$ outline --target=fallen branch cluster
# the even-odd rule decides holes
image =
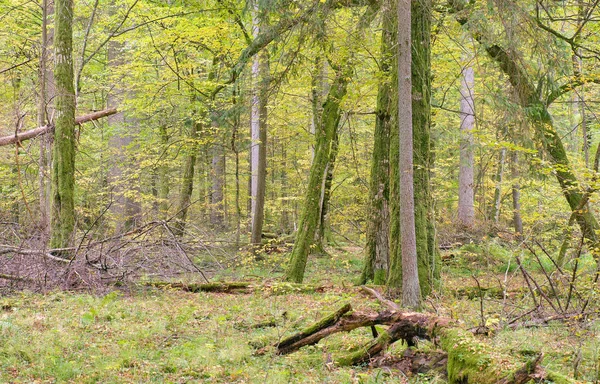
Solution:
[[[543,353],[538,355],[519,369],[507,369],[506,359],[496,353],[492,353],[488,347],[469,332],[462,329],[452,320],[427,313],[407,312],[401,311],[396,304],[384,298],[375,290],[363,287],[368,292],[378,298],[388,309],[377,313],[368,313],[353,311],[350,304],[345,304],[335,311],[303,330],[272,345],[258,350],[257,355],[266,353],[270,348],[274,348],[277,355],[284,355],[294,352],[305,346],[312,345],[331,335],[342,332],[348,332],[361,327],[370,327],[375,338],[353,352],[333,359],[333,363],[338,366],[345,366],[365,363],[380,364],[389,357],[380,357],[392,343],[402,339],[408,346],[414,346],[417,339],[426,339],[432,341],[442,349],[432,353],[431,359],[424,359],[424,353],[407,350],[399,361],[408,361],[414,369],[423,370],[425,365],[434,370],[444,363],[449,383],[506,384],[514,384],[531,382],[573,383],[571,379],[542,368]],[[386,325],[387,329],[376,329],[375,325]]]

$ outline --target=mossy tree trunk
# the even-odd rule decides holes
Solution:
[[[440,277],[441,257],[437,248],[433,199],[431,191],[430,174],[432,165],[431,136],[431,22],[433,5],[431,0],[412,1],[411,35],[412,39],[412,102],[414,157],[415,228],[416,233],[419,277],[422,295],[427,296],[436,285]]]
[[[316,128],[316,142],[314,158],[311,167],[304,203],[290,260],[285,276],[286,280],[298,283],[303,281],[308,256],[314,244],[314,239],[321,213],[320,207],[324,190],[326,170],[331,157],[333,143],[336,136],[341,115],[341,103],[347,92],[348,84],[351,80],[354,73],[352,54],[339,58],[335,64],[330,63],[335,73],[335,77],[330,87],[325,101],[323,105],[322,114],[319,124]],[[372,2],[361,18],[355,30],[360,32],[371,23],[379,9],[379,3]],[[355,34],[350,34],[348,44],[355,40]]]
[[[376,112],[376,116],[369,196],[369,213],[366,236],[365,261],[360,281],[361,285],[371,281],[379,286],[387,282],[390,257],[390,136],[392,120],[393,100],[393,94],[395,87],[392,82],[391,69],[393,62],[396,33],[396,9],[392,0],[385,0],[382,9],[382,15],[383,21],[381,43],[381,79],[379,85]]]
[[[339,135],[336,128],[336,131],[331,144],[331,149],[328,162],[323,177],[323,189],[321,194],[320,205],[319,223],[315,232],[314,249],[314,253],[324,255],[327,253],[325,249],[327,241],[327,219],[329,207],[329,203],[331,196],[331,190],[334,174],[335,165],[339,148]]]
[[[51,248],[63,248],[68,247],[72,239],[75,226],[74,197],[75,149],[75,94],[73,82],[74,78],[72,54],[73,44],[72,32],[73,16],[73,0],[55,0],[55,30],[54,43],[55,55],[54,76],[56,87],[56,102],[55,139],[53,155],[52,192]]]
[[[316,128],[316,142],[315,153],[309,176],[309,183],[306,191],[305,200],[291,256],[291,260],[286,273],[286,280],[302,283],[308,256],[314,241],[315,232],[320,219],[320,204],[324,185],[323,179],[330,156],[332,143],[336,134],[341,115],[340,110],[340,104],[347,92],[347,87],[353,73],[353,67],[346,62],[336,69],[336,76],[332,84],[323,108],[322,117],[320,123]]]

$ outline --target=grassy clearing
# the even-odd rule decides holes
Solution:
[[[403,383],[408,381],[400,372],[362,367],[333,369],[326,363],[339,354],[348,352],[370,339],[370,331],[366,329],[329,338],[316,345],[287,356],[252,356],[253,347],[269,344],[312,322],[348,301],[358,310],[378,310],[380,306],[351,285],[360,267],[360,252],[335,252],[331,258],[317,258],[311,269],[309,282],[329,286],[324,293],[301,294],[295,293],[277,294],[271,291],[242,294],[188,293],[166,289],[145,289],[125,294],[114,292],[102,297],[86,294],[59,292],[43,295],[26,293],[0,298],[0,382],[15,383],[97,383],[183,383],[187,382],[250,383],[304,382],[309,383]],[[519,364],[538,351],[546,353],[545,364],[570,376],[576,367],[581,378],[592,381],[597,377],[600,345],[597,324],[557,324],[550,327],[502,331],[484,340],[494,351],[507,356],[512,363]],[[480,303],[478,299],[457,298],[447,294],[453,287],[473,283],[462,259],[446,267],[447,270],[462,268],[463,273],[453,278],[445,274],[444,289],[428,301],[426,310],[435,309],[441,315],[455,317],[467,327],[477,325],[480,320]],[[275,278],[278,272],[262,266],[249,265],[220,273],[227,278],[256,274]],[[498,314],[507,313],[506,303],[485,299],[484,318],[491,324],[501,321]],[[425,375],[410,378],[410,383],[444,383],[443,378]],[[492,285],[495,265],[491,265],[489,275],[481,274],[481,280]],[[397,345],[392,349],[398,353],[404,347]],[[509,305],[526,305],[516,300]]]

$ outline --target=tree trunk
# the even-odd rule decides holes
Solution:
[[[190,206],[194,183],[195,167],[197,159],[197,150],[198,150],[196,142],[198,133],[200,129],[200,124],[192,120],[190,128],[189,137],[192,142],[185,157],[183,171],[183,175],[180,193],[175,219],[175,225],[174,232],[175,236],[181,237],[185,232],[185,228],[189,206]]]
[[[167,215],[169,204],[168,197],[170,189],[168,173],[168,167],[164,162],[158,166],[158,189],[159,211],[161,217],[165,218]],[[161,149],[166,152],[169,142],[169,137],[166,125],[161,125],[159,129],[160,131]]]
[[[252,68],[253,87],[254,91],[252,100],[251,125],[251,136],[252,140],[251,149],[251,165],[252,185],[251,190],[252,194],[251,219],[251,242],[255,248],[260,247],[261,243],[264,218],[264,213],[266,186],[267,131],[267,123],[268,113],[267,108],[270,78],[269,73],[269,55],[265,49],[261,53],[255,56]],[[253,26],[253,35],[255,38],[259,35],[261,21],[259,14],[259,6],[257,1],[254,1],[252,18]]]
[[[513,223],[515,231],[518,237],[522,237],[523,233],[523,224],[521,215],[520,202],[520,191],[518,163],[518,151],[511,151],[511,176],[513,180],[512,187],[513,218]]]
[[[74,196],[75,166],[75,94],[73,82],[74,78],[72,52],[73,48],[72,26],[73,22],[73,0],[56,0],[55,31],[54,41],[55,57],[54,76],[56,87],[56,115],[52,179],[52,207],[51,240],[50,247],[55,248],[65,248],[69,246],[73,236],[75,225]]]
[[[467,64],[462,73],[461,96],[460,104],[461,118],[460,133],[461,131],[459,170],[458,220],[458,225],[468,228],[473,228],[475,216],[474,203],[474,162],[473,147],[474,143],[473,130],[475,126],[474,93],[474,72],[471,65]]]
[[[383,24],[381,42],[381,63],[382,79],[379,83],[374,136],[374,143],[371,167],[369,198],[369,214],[366,233],[365,262],[361,277],[361,285],[371,280],[375,284],[381,285],[386,283],[389,268],[390,256],[390,215],[389,211],[390,187],[390,135],[392,120],[393,87],[391,81],[391,68],[394,52],[396,33],[396,10],[394,4],[391,0],[386,0],[383,5],[382,12]]]
[[[411,72],[412,63],[411,46],[411,0],[399,0],[398,6],[398,112],[400,161],[399,165],[400,179],[400,221],[402,268],[402,302],[405,307],[414,308],[420,306],[421,294],[417,261],[417,243],[415,227],[415,206],[413,156],[412,79]]]
[[[42,15],[42,32],[39,69],[39,85],[38,126],[44,126],[51,123],[50,120],[54,114],[53,106],[54,93],[55,95],[53,74],[50,69],[50,65],[53,56],[52,47],[52,43],[54,36],[54,29],[48,22],[50,15],[54,14],[54,0],[43,0],[41,5]],[[39,188],[40,225],[45,237],[50,229],[51,203],[51,185],[50,170],[52,158],[52,137],[49,135],[45,135],[40,138]]]
[[[315,234],[314,245],[314,249],[313,253],[323,255],[327,254],[325,249],[326,241],[326,230],[328,209],[331,196],[331,188],[334,174],[335,164],[339,148],[339,134],[337,128],[331,144],[331,149],[328,162],[323,177],[323,184],[319,208],[320,206],[319,220]]]
[[[412,47],[412,115],[414,154],[414,189],[415,227],[418,261],[418,271],[422,295],[426,296],[433,290],[440,278],[441,258],[437,246],[435,227],[435,217],[430,182],[430,177],[432,161],[430,125],[431,115],[431,23],[433,5],[431,0],[412,1],[411,37],[413,42]]]
[[[324,105],[321,123],[317,128],[315,154],[313,162],[311,167],[304,205],[288,268],[286,274],[286,280],[301,283],[304,277],[304,273],[310,248],[313,243],[315,234],[320,217],[320,205],[323,188],[323,179],[330,156],[332,143],[336,134],[340,118],[340,104],[347,91],[347,85],[353,73],[352,67],[344,62],[336,72],[336,76]]]
[[[351,53],[341,59],[334,69],[336,73],[335,78],[330,88],[324,105],[321,119],[316,134],[315,156],[311,166],[304,204],[288,268],[285,276],[285,280],[302,283],[308,256],[314,240],[315,232],[319,223],[320,215],[320,205],[324,188],[324,182],[323,178],[331,155],[333,141],[337,133],[339,123],[341,116],[340,105],[347,92],[347,87],[354,74]],[[357,30],[361,31],[370,24],[376,14],[379,5],[372,2],[370,7],[366,10],[358,24]]]
[[[503,147],[500,151],[497,169],[494,179],[495,185],[494,194],[494,198],[492,204],[490,212],[490,216],[495,224],[498,224],[501,209],[502,191],[502,186],[504,175],[504,171],[506,159],[506,154],[507,150]]]
[[[222,230],[225,228],[224,207],[225,170],[225,166],[224,147],[221,138],[219,126],[216,111],[211,111],[211,122],[217,141],[212,144],[211,190],[210,199],[210,221],[213,227],[218,230]]]

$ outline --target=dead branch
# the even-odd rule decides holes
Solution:
[[[51,132],[54,128],[54,124],[50,124],[20,133],[15,134],[2,137],[0,137],[0,146],[4,146],[17,143],[37,137]],[[92,121],[118,113],[117,108],[111,108],[95,112],[78,117],[74,120],[76,125],[82,124],[86,122]]]

